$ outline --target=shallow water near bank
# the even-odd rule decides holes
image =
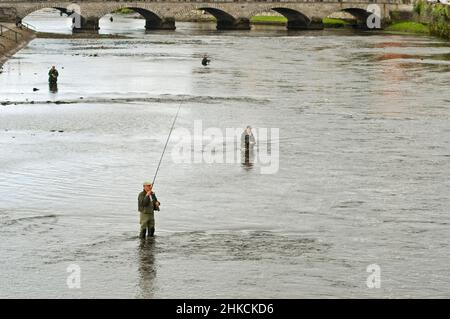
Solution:
[[[253,31],[217,32],[211,24],[178,23],[176,32],[145,32],[139,27],[143,21],[117,18],[111,26],[104,22],[101,32],[125,34],[130,39],[36,39],[4,65],[0,84],[0,136],[0,233],[1,247],[0,274],[0,297],[104,298],[229,297],[243,298],[358,297],[449,297],[450,274],[449,265],[450,154],[449,101],[450,44],[433,38],[338,31],[289,32],[279,28],[258,27]],[[182,136],[175,130],[154,189],[163,205],[156,218],[158,236],[143,243],[138,240],[137,196],[143,180],[152,178],[173,119],[181,102],[181,110],[175,127],[191,131],[193,140],[211,141],[208,137],[194,134],[194,122],[201,120],[203,128],[240,128],[249,124],[257,128],[279,128],[280,138],[271,147],[279,149],[279,169],[276,174],[261,174],[261,163],[241,164],[174,163],[172,150]],[[369,264],[381,266],[381,289],[369,289],[366,284]],[[81,289],[67,288],[68,266],[75,264],[81,268]],[[47,71],[54,63],[60,72],[57,94],[48,91]],[[208,68],[201,67],[200,58],[206,52],[213,61]],[[43,30],[65,32],[61,25],[49,23]]]

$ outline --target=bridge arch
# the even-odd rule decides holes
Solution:
[[[287,28],[290,29],[307,29],[311,22],[311,19],[301,12],[293,9],[281,7],[274,7],[276,8],[271,8],[271,10],[275,11],[286,17],[288,21],[287,24]]]
[[[367,28],[367,18],[373,13],[368,11],[367,12],[366,8],[351,7],[346,7],[348,8],[342,8],[333,12],[329,12],[326,16],[327,17],[337,14],[341,12],[347,13],[349,16],[353,17],[353,22],[351,21],[348,22],[352,22],[348,25],[351,26],[359,28]]]
[[[55,5],[50,3],[47,5],[42,5],[28,6],[19,11],[16,12],[16,20],[19,19],[25,23],[28,26],[32,28],[36,31],[51,32],[59,32],[63,31],[64,33],[68,32],[73,31],[75,27],[81,23],[86,18],[76,12],[63,6]],[[27,19],[30,18],[34,14],[39,12],[44,13],[47,18],[54,21],[56,27],[51,27],[48,30],[46,26],[39,25],[35,25],[28,23]]]
[[[22,19],[34,12],[45,9],[55,9],[68,16],[72,18],[73,25],[72,30],[73,32],[86,31],[96,31],[99,29],[98,24],[98,19],[95,15],[95,12],[91,12],[90,10],[86,10],[86,7],[80,6],[76,4],[71,3],[47,2],[43,1],[43,2],[34,3],[21,5],[17,11],[17,17]]]
[[[367,11],[367,10],[359,8],[345,8],[347,9],[343,9],[340,11],[346,12],[350,14],[355,17],[358,23],[358,25],[366,25],[367,18],[373,13]]]
[[[195,8],[198,10],[202,10],[208,13],[213,16],[217,21],[217,30],[225,30],[234,29],[232,30],[240,29],[244,29],[250,30],[250,22],[248,18],[236,18],[231,14],[223,10],[216,7],[206,6]]]
[[[58,10],[63,13],[67,12],[67,3],[61,3],[43,2],[42,2],[30,5],[25,5],[18,7],[17,14],[18,17],[23,19],[24,18],[29,15],[37,11],[45,9],[54,9]]]
[[[144,4],[140,7],[139,3],[135,3],[132,5],[121,5],[105,6],[103,10],[100,11],[96,14],[100,17],[97,19],[100,19],[106,15],[114,12],[121,9],[129,9],[137,13],[142,16],[145,20],[145,29],[150,30],[162,29],[167,30],[175,30],[175,19],[171,18],[164,17],[156,8],[148,7]]]
[[[286,18],[287,22],[286,27],[289,29],[322,29],[323,25],[321,20],[311,16],[309,11],[307,14],[302,8],[298,8],[292,5],[281,5],[276,6],[273,5],[269,6],[261,7],[257,10],[252,11],[248,14],[252,17],[264,13],[274,11],[280,14]]]

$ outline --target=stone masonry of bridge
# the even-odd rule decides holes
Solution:
[[[202,10],[217,18],[217,29],[250,29],[250,17],[266,12],[275,11],[287,17],[287,29],[319,29],[323,27],[322,19],[335,12],[344,11],[355,16],[359,24],[366,25],[366,20],[372,13],[367,11],[369,5],[378,5],[380,9],[380,16],[383,21],[389,21],[391,11],[413,11],[412,0],[208,0],[139,0],[135,1],[107,0],[90,0],[71,2],[66,1],[18,0],[0,0],[0,21],[15,21],[22,19],[31,13],[44,8],[55,8],[73,18],[74,24],[74,32],[98,31],[100,18],[121,8],[129,8],[141,14],[146,19],[146,29],[175,29],[175,21],[189,15],[194,10]]]

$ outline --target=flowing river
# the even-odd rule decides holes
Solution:
[[[119,33],[127,37],[106,39],[35,39],[5,64],[0,79],[0,297],[41,298],[248,298],[379,297],[448,298],[450,294],[450,118],[450,43],[431,37],[337,30],[288,32],[279,27],[257,27],[250,31],[218,32],[212,24],[177,23],[177,31],[144,32],[142,20],[116,17],[113,22],[103,20],[101,33]],[[152,180],[175,114],[182,106],[156,181],[155,191],[162,205],[156,216],[156,238],[140,243],[137,198],[144,180]],[[239,144],[231,148],[227,129],[242,129],[252,124],[258,143],[251,160],[243,160]],[[27,21],[45,31],[68,32],[67,20],[34,15]],[[46,72],[55,64],[60,74],[57,91],[49,92]],[[81,288],[68,288],[72,269],[81,270]],[[234,161],[209,163],[208,153],[218,158],[236,154]],[[176,150],[188,148],[188,158],[181,162]],[[213,62],[204,68],[199,61],[207,53]],[[376,276],[379,287],[366,284]],[[207,132],[223,133],[223,141]]]

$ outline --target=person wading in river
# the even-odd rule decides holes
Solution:
[[[138,195],[138,209],[140,213],[140,238],[145,240],[146,236],[153,237],[154,235],[155,229],[154,210],[159,211],[160,202],[157,199],[155,194],[152,190],[152,182],[144,182],[143,184],[144,190]]]
[[[57,71],[55,66],[51,66],[53,67],[49,70],[48,76],[49,74],[49,84],[51,85],[55,85],[57,84],[57,80],[59,75],[58,71]]]
[[[253,147],[256,143],[256,141],[252,131],[252,128],[249,124],[245,129],[241,135],[241,148],[247,150]]]
[[[205,66],[206,66],[211,62],[210,59],[208,59],[207,55],[204,55],[202,59],[202,65]]]

